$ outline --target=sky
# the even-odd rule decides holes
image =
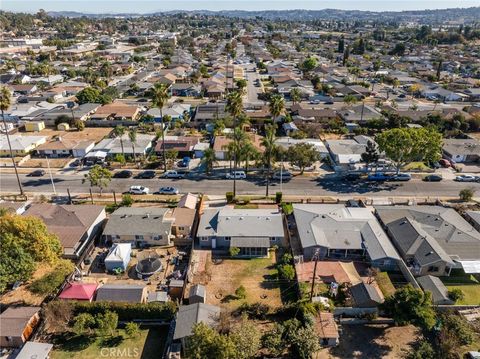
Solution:
[[[303,9],[318,10],[328,8],[332,9],[355,10],[391,11],[437,9],[480,6],[480,0],[347,0],[295,0],[259,0],[255,1],[249,0],[119,0],[0,0],[0,10],[23,12],[37,12],[40,8],[49,11],[73,11],[87,13],[147,13],[159,11],[178,10],[270,10]]]

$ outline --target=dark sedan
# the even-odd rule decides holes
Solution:
[[[114,174],[113,178],[131,178],[133,174],[132,171],[127,170],[123,170]]]
[[[155,171],[148,170],[140,173],[136,176],[136,178],[141,179],[151,179],[155,177],[156,175]]]
[[[46,170],[36,170],[32,172],[27,175],[29,177],[40,177],[44,176],[46,172],[44,171]]]
[[[442,181],[443,177],[440,175],[435,174],[431,174],[424,177],[423,180],[427,182],[438,182]]]

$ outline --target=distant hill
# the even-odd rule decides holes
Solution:
[[[92,14],[69,11],[49,12],[48,14],[52,16],[75,17],[83,17],[83,16],[95,18],[114,17],[126,17],[155,16],[179,14],[218,16],[241,18],[260,18],[272,20],[301,20],[305,21],[312,20],[385,20],[410,21],[437,22],[448,20],[453,20],[461,22],[470,22],[477,21],[480,17],[480,7],[473,7],[471,8],[458,8],[431,10],[402,11],[398,12],[390,11],[382,12],[351,10],[338,10],[334,9],[312,10],[304,10],[300,9],[292,10],[245,11],[241,10],[224,10],[218,11],[204,10],[186,11],[182,10],[162,11],[146,14],[129,13],[107,14]]]

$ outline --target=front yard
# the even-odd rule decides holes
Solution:
[[[163,346],[165,342],[167,334],[167,327],[161,328],[141,329],[137,336],[131,338],[126,335],[124,330],[118,330],[116,336],[106,338],[98,337],[99,338],[85,336],[70,338],[65,338],[61,336],[56,337],[53,342],[55,346],[50,355],[51,359],[94,359],[102,357],[129,358],[137,358],[148,359],[159,358],[164,350]]]

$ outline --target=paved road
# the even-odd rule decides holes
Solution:
[[[367,183],[353,184],[335,177],[327,176],[321,178],[303,177],[297,177],[282,185],[282,193],[289,195],[302,195],[343,197],[354,196],[377,197],[457,197],[460,190],[467,187],[473,188],[476,192],[476,197],[480,196],[480,183],[460,183],[448,180],[436,183],[423,182],[419,179],[413,179],[409,182],[399,183],[390,182],[386,183]],[[113,179],[107,190],[114,190],[118,193],[126,191],[132,185],[143,185],[149,187],[152,193],[162,186],[174,186],[181,192],[199,192],[214,195],[223,195],[232,189],[233,181],[221,179],[184,179],[180,180],[154,179],[141,180],[133,178],[129,179]],[[83,175],[76,173],[71,174],[55,174],[54,183],[58,194],[66,194],[67,187],[72,194],[81,193],[88,193],[89,183],[82,183]],[[52,185],[47,174],[41,178],[26,177],[22,174],[21,179],[26,193],[47,194],[53,193]],[[248,195],[262,195],[266,192],[263,180],[257,177],[253,179],[237,181],[237,193]],[[0,173],[0,188],[2,193],[9,193],[18,191],[15,175],[11,173]],[[271,194],[281,190],[278,183],[271,188]],[[94,187],[93,192],[99,192]]]
[[[258,100],[258,94],[263,93],[263,87],[255,87],[255,80],[260,79],[260,75],[256,72],[249,71],[256,66],[253,64],[241,65],[244,69],[247,82],[246,93],[246,101],[245,101],[247,105],[263,105],[264,101]]]

